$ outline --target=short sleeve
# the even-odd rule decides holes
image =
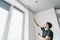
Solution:
[[[44,27],[41,27],[41,30],[44,31],[45,30]]]
[[[53,32],[52,31],[48,31],[47,37],[48,36],[51,38],[53,38]]]

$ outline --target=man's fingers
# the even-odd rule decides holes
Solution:
[[[38,32],[39,37],[40,35],[40,33]]]

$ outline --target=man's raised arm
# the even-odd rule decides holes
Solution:
[[[32,18],[33,23],[37,28],[41,28],[34,18]]]

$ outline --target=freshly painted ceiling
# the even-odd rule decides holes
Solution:
[[[31,9],[32,12],[36,13],[40,11],[46,10],[53,7],[56,8],[60,8],[60,0],[18,0],[21,2],[28,8]]]

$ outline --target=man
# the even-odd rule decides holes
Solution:
[[[42,37],[39,32],[38,34],[41,40],[53,40],[53,32],[49,29],[53,26],[52,25],[50,22],[46,22],[45,26],[44,27],[40,27],[37,23],[33,17],[33,20],[32,20],[34,24],[36,27],[37,28],[42,28],[40,29],[44,32],[42,32]]]

